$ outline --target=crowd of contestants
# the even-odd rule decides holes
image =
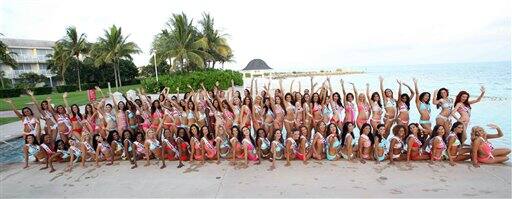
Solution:
[[[38,106],[40,117],[36,118],[32,110],[26,106],[19,112],[10,99],[6,100],[23,123],[23,135],[25,142],[22,148],[26,167],[31,156],[45,165],[42,169],[50,168],[50,172],[54,172],[53,162],[68,162],[67,170],[71,171],[75,162],[85,167],[87,162],[95,162],[97,167],[102,162],[107,165],[112,165],[114,161],[127,160],[131,162],[131,167],[136,168],[139,160],[145,161],[145,166],[150,165],[151,158],[161,161],[161,168],[166,167],[166,161],[178,161],[178,168],[184,166],[183,162],[213,160],[219,162],[224,159],[234,164],[240,159],[246,167],[249,161],[259,164],[261,160],[270,160],[274,169],[278,160],[286,160],[285,166],[290,165],[290,160],[299,160],[305,163],[310,159],[335,161],[340,159],[380,162],[387,160],[392,164],[396,161],[415,161],[419,160],[448,161],[450,165],[470,159],[476,168],[481,163],[497,163],[508,161],[509,148],[493,148],[488,139],[502,137],[503,133],[497,125],[490,123],[489,127],[496,130],[497,134],[488,134],[479,126],[470,127],[471,106],[481,100],[485,92],[483,86],[477,99],[471,100],[467,91],[460,91],[454,101],[449,95],[448,89],[442,88],[431,93],[419,91],[418,81],[413,79],[414,89],[406,83],[397,80],[398,91],[395,95],[392,89],[383,89],[384,78],[380,77],[380,92],[370,92],[368,83],[365,93],[360,93],[352,82],[352,92],[346,92],[344,80],[340,80],[342,94],[333,91],[329,77],[320,86],[311,78],[311,87],[303,90],[298,82],[298,90],[294,90],[294,80],[292,80],[289,90],[285,92],[280,79],[277,88],[272,88],[270,79],[262,88],[258,88],[257,80],[251,80],[250,88],[244,90],[243,95],[233,87],[225,91],[219,89],[217,84],[209,91],[201,84],[202,89],[193,90],[180,97],[179,88],[173,96],[168,88],[164,88],[157,99],[153,99],[139,89],[136,97],[123,95],[123,99],[117,99],[111,94],[106,98],[100,88],[96,88],[103,97],[98,101],[91,101],[82,113],[77,103],[69,106],[66,92],[63,96],[64,105],[53,106],[50,98],[38,103],[30,90],[28,94]],[[409,120],[410,110],[419,112],[419,122]],[[431,108],[441,109],[436,117],[431,116]],[[466,132],[469,128],[470,139],[467,143]],[[106,103],[109,96],[113,103]],[[404,86],[409,92],[401,92]],[[44,121],[44,128],[39,124]]]

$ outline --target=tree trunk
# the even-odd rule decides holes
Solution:
[[[115,81],[116,91],[118,89],[118,85],[117,74],[116,76],[117,72],[117,68],[115,64],[113,67],[114,67],[114,73]]]
[[[118,67],[117,70],[118,79],[119,83],[119,87],[122,87],[122,82],[120,74],[120,71],[119,62],[117,66]]]
[[[216,68],[215,67],[216,61],[213,61],[212,64],[212,69]]]
[[[65,76],[64,77],[64,72],[61,73],[61,74],[63,85],[66,85]]]
[[[0,78],[0,79],[2,87],[3,90],[5,88],[3,80],[3,77]]]
[[[82,91],[81,86],[80,70],[80,64],[79,55],[76,55],[77,63],[78,79],[78,83],[79,91]]]

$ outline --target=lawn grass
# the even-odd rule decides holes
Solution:
[[[87,91],[78,91],[74,92],[68,92],[68,103],[73,104],[84,105],[88,103]],[[46,100],[47,97],[51,97],[53,105],[59,105],[63,104],[62,93],[53,92],[52,94],[44,95],[36,95],[35,98],[39,104],[42,100]],[[27,103],[31,103],[31,98],[27,95],[23,95],[19,97],[11,98],[14,103],[18,109],[25,107]],[[120,87],[119,90],[121,92],[125,92],[131,89],[135,90],[140,87],[140,84],[136,85],[132,85]],[[4,101],[0,99],[0,111],[4,111],[11,110],[11,107]],[[105,88],[106,89],[102,89],[104,94],[107,95],[109,90]],[[99,98],[101,97],[100,92],[95,95]],[[116,88],[112,88],[112,92],[114,92]]]
[[[14,122],[19,121],[19,118],[17,117],[3,117],[1,118],[0,119],[0,125],[4,125],[5,124]]]

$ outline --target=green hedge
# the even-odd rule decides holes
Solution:
[[[15,88],[11,89],[0,89],[0,98],[6,98],[19,97],[24,90],[25,89],[18,88]]]
[[[179,87],[181,92],[187,92],[191,90],[187,86],[189,83],[194,89],[198,89],[201,87],[200,84],[202,81],[207,89],[210,90],[214,87],[217,80],[221,89],[225,90],[231,86],[231,81],[233,78],[235,85],[243,85],[243,77],[242,73],[230,70],[207,69],[207,70],[196,71],[190,72],[181,72],[168,75],[163,75],[159,76],[159,82],[156,82],[156,79],[154,77],[146,78],[141,81],[142,86],[150,93],[156,93],[161,91],[165,87],[170,87],[171,93],[176,91],[176,88]]]
[[[35,87],[37,88],[33,88],[34,95],[40,95],[51,94],[53,89],[52,87]]]
[[[58,93],[71,92],[78,90],[78,86],[76,85],[63,85],[59,86],[56,86],[56,89]]]

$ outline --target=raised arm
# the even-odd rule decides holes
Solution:
[[[314,89],[315,85],[316,87],[316,82],[314,85],[313,80],[313,76],[310,76],[310,83],[311,89],[310,87],[310,92],[313,93]]]
[[[343,79],[340,79],[340,81],[342,89],[343,97],[342,95],[343,103],[344,104],[348,103],[346,101],[346,93],[344,85],[344,83]]]
[[[369,90],[369,83],[366,83],[366,94],[368,102],[369,103],[371,103],[372,102]]]
[[[4,101],[10,105],[13,111],[17,116],[19,119],[23,119],[23,115],[18,111],[11,99],[5,99]]]
[[[353,99],[357,102],[358,97],[358,93],[356,87],[354,83],[349,83],[353,86],[354,94],[354,98],[356,99]]]
[[[411,94],[410,98],[412,99],[413,97],[414,99],[415,93],[411,87],[407,84],[406,83],[402,83],[403,85],[407,87]]]
[[[329,92],[332,96],[333,92],[332,87],[330,79],[330,77],[327,77],[327,81],[329,89]]]
[[[384,105],[387,101],[383,85],[383,82],[384,80],[382,76],[379,76],[380,87],[381,95],[383,99]],[[392,95],[391,97],[393,97]]]
[[[436,88],[436,91],[435,89],[433,93],[432,104],[436,105],[440,103],[440,100],[437,100],[437,94],[438,90]]]
[[[415,89],[415,93],[417,93],[416,97],[415,98],[416,105],[419,111],[419,106],[420,102],[419,93],[418,85],[417,84],[418,82],[416,78],[413,78],[414,87]],[[412,96],[411,97],[412,99]]]
[[[27,94],[30,96],[31,100],[37,108],[40,114],[43,115],[43,111],[44,112],[41,108],[41,106],[38,106],[37,100],[36,100],[34,96],[33,91],[29,90],[27,90]],[[49,104],[48,106],[50,106]]]
[[[495,129],[497,132],[497,134],[486,134],[486,138],[489,139],[491,139],[503,137],[503,133],[501,129],[498,125],[494,124],[488,124],[488,125],[491,129]]]
[[[71,114],[70,108],[67,100],[68,93],[66,92],[64,92],[63,97],[64,105],[67,113],[70,114]]]
[[[485,90],[484,86],[481,86],[480,90],[481,92],[480,96],[476,99],[474,100],[468,100],[469,105],[470,104],[473,104],[479,102],[480,102],[483,97],[485,93]]]
[[[110,94],[109,94],[112,99],[113,103],[113,109],[116,114],[118,113],[118,105],[117,107],[118,104],[115,98],[111,92]]]
[[[295,79],[292,79],[292,81],[290,85],[289,93],[293,93],[293,85],[295,81]]]

